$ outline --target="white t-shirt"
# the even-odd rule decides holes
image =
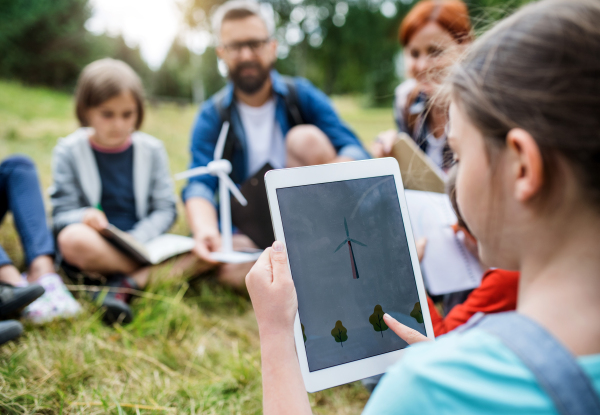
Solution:
[[[286,164],[286,147],[281,129],[275,118],[275,113],[276,107],[274,98],[270,100],[260,107],[252,107],[240,102],[236,103],[245,133],[248,150],[249,176],[254,174],[268,162],[275,168],[284,168]]]
[[[443,150],[447,140],[443,137],[437,138],[432,134],[427,135],[427,149],[426,153],[432,160],[437,166],[441,168],[443,164]]]

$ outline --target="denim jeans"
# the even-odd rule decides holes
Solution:
[[[34,259],[42,255],[54,255],[54,242],[46,222],[46,215],[35,166],[31,160],[24,156],[17,155],[6,158],[0,165],[0,224],[8,211],[12,212],[15,226],[20,238],[25,254],[26,263],[28,267]],[[11,260],[0,246],[0,266],[10,264]]]

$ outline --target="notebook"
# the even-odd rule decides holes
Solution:
[[[119,249],[141,264],[146,265],[155,265],[177,255],[191,251],[195,244],[193,239],[185,236],[172,234],[164,234],[157,237],[144,244],[140,243],[127,233],[120,230],[113,225],[109,225],[108,227],[100,231],[101,235]]]
[[[425,191],[440,193],[445,193],[445,173],[436,165],[431,160],[406,133],[399,133],[399,139],[392,148],[392,156],[398,161],[405,189]]]

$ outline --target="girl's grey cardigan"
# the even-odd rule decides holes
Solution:
[[[86,209],[98,206],[101,199],[101,182],[96,162],[89,142],[90,128],[80,128],[65,138],[60,139],[53,151],[52,164],[53,183],[50,192],[52,206],[53,228],[55,235],[68,225],[81,222]],[[129,233],[137,240],[144,243],[166,232],[173,224],[177,218],[176,201],[173,182],[171,178],[167,153],[161,141],[147,134],[135,131],[132,135],[133,155],[133,171],[134,193],[138,222]]]

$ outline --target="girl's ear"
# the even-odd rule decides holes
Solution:
[[[515,184],[514,189],[514,195],[519,202],[527,202],[537,195],[542,190],[544,177],[542,156],[538,145],[532,136],[526,131],[522,129],[516,128],[509,131],[506,139],[507,147],[511,162],[511,174]]]

